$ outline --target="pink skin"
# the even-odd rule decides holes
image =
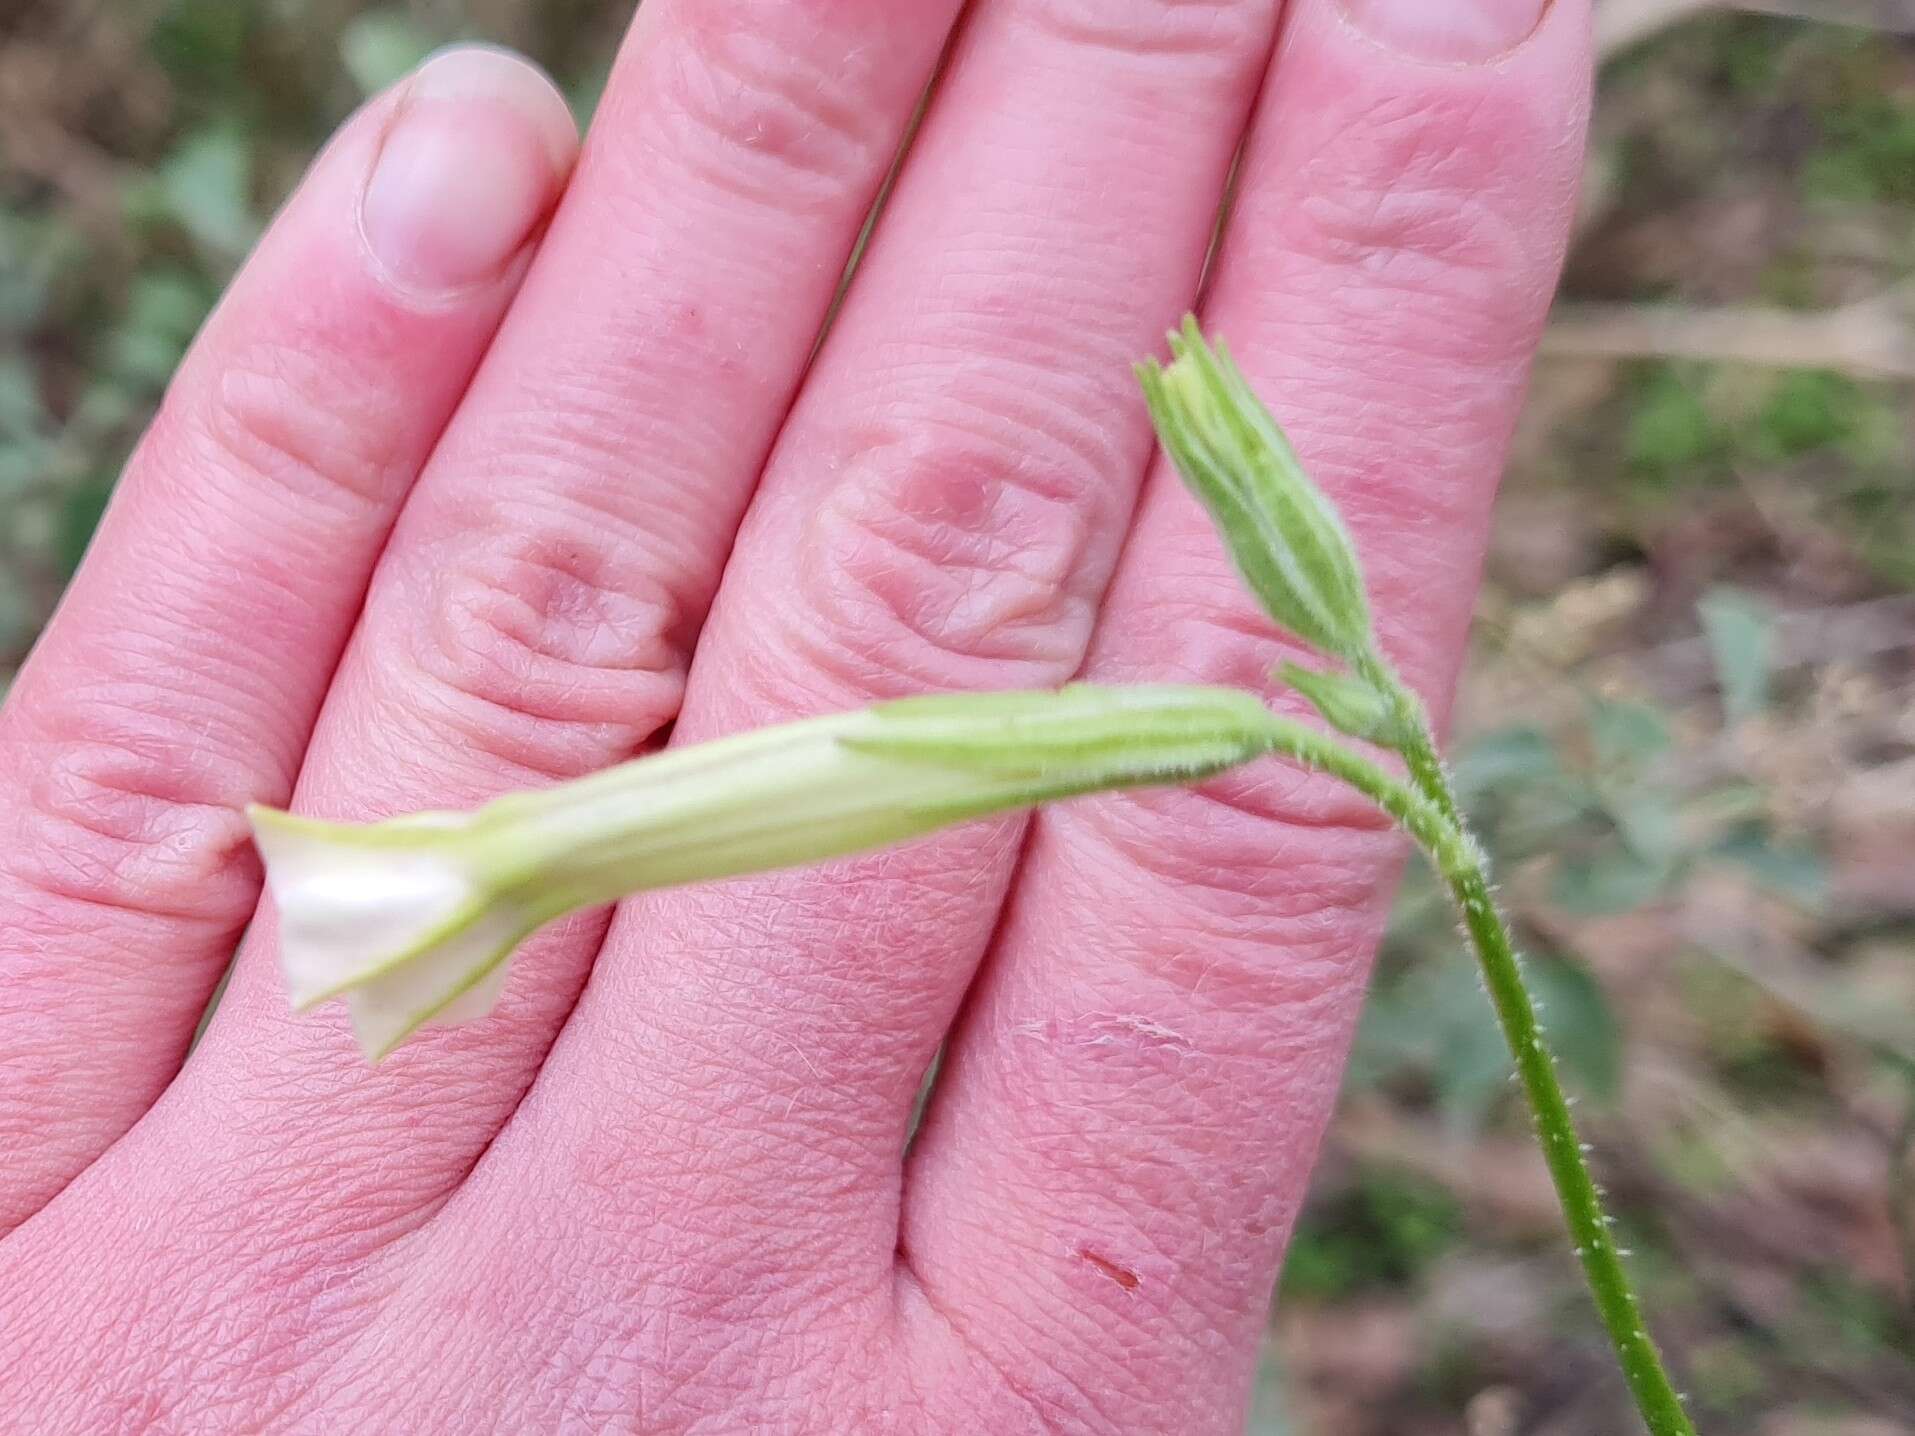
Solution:
[[[1096,799],[818,871],[655,895],[563,924],[527,950],[497,1015],[364,1067],[337,1011],[287,1015],[263,913],[203,1047],[179,1070],[191,1024],[258,892],[233,809],[261,797],[336,817],[457,804],[626,757],[676,718],[675,742],[921,689],[1153,678],[1260,683],[1282,646],[1242,594],[1197,509],[1158,463],[1126,368],[1192,302],[1232,150],[1250,125],[1237,205],[1204,303],[1357,531],[1387,646],[1425,693],[1447,693],[1461,647],[1497,470],[1562,253],[1587,97],[1587,3],[1481,5],[1507,45],[1411,27],[1383,46],[1386,4],[1266,0],[987,0],[975,6],[850,297],[815,364],[807,360],[842,264],[958,6],[870,0],[648,0],[551,231],[535,235],[570,156],[554,100],[486,60],[512,104],[452,95],[461,121],[408,156],[472,147],[448,192],[466,227],[358,205],[396,101],[372,106],[324,157],[190,358],[67,605],[0,717],[0,1231],[0,1397],[22,1430],[1230,1431],[1240,1425],[1272,1280],[1332,1097],[1400,847],[1357,803],[1275,764],[1187,793]],[[909,1161],[899,1155],[920,1073],[953,1022],[948,1074]],[[380,235],[419,229],[407,264],[373,262]],[[489,249],[470,214],[520,208]]]
[[[525,240],[545,220],[576,140],[546,81],[490,55],[477,66],[503,94],[422,118],[428,137],[451,128],[496,149],[503,199],[487,235],[495,254],[486,274],[463,267],[443,293],[397,286],[370,254],[359,197],[412,85],[369,106],[337,136],[208,325],[131,464],[85,568],[0,715],[0,1048],[0,1232],[35,1212],[147,1110],[176,1073],[202,1009],[259,899],[259,876],[240,808],[248,801],[284,802],[394,518],[487,347],[524,269]],[[543,118],[530,124],[510,102],[517,96]]]

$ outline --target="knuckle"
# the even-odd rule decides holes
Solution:
[[[797,602],[783,610],[794,647],[831,678],[873,696],[931,686],[1053,681],[1075,665],[1092,622],[1116,496],[1100,484],[1090,464],[1046,461],[1006,440],[928,427],[859,452],[809,514],[798,544],[794,586]]]
[[[1344,960],[1353,934],[1387,886],[1403,846],[1388,818],[1342,782],[1272,757],[1188,787],[1137,789],[1057,808],[1046,819],[1069,827],[1072,837],[1087,853],[1098,884],[1114,883],[1117,893],[1148,892],[1150,901],[1137,904],[1160,918],[1154,930],[1137,933],[1140,948],[1161,952],[1165,933],[1172,932],[1208,970],[1224,960],[1264,966],[1273,943],[1290,952],[1322,951]],[[1152,675],[1174,681],[1257,689],[1276,647],[1268,626],[1233,587],[1207,597],[1158,606],[1144,650]]]
[[[393,442],[392,409],[396,396],[350,380],[341,371],[341,360],[321,345],[310,348],[281,344],[259,344],[238,353],[221,368],[212,401],[196,408],[185,438],[208,449],[215,464],[233,473],[268,480],[274,489],[307,500],[347,500],[355,505],[376,504],[389,497],[401,477],[396,471],[404,461]]]
[[[16,833],[2,860],[20,882],[50,897],[110,911],[235,928],[244,922],[256,896],[248,830],[241,809],[248,796],[209,772],[202,744],[188,734],[132,733],[95,716],[52,745],[44,758],[29,765]]]
[[[1299,812],[1300,805],[1228,788],[1099,805],[1083,817],[1082,846],[1108,869],[1098,888],[1110,893],[1109,949],[1181,1001],[1199,1001],[1204,1010],[1242,1019],[1242,1029],[1215,1038],[1213,1057],[1269,1039],[1268,1013],[1281,1008],[1285,1033],[1310,1030],[1341,1011],[1379,933],[1402,847],[1395,835],[1326,797],[1316,812]],[[1295,793],[1297,786],[1279,781],[1277,790]]]
[[[1291,925],[1312,926],[1328,916],[1360,910],[1370,902],[1396,841],[1388,819],[1337,781],[1291,768],[1272,760],[1186,788],[1151,789],[1114,795],[1082,807],[1080,820],[1095,840],[1124,866],[1199,908],[1196,916],[1210,928],[1256,932],[1273,917]]]
[[[411,662],[443,699],[434,708],[467,744],[548,775],[567,777],[640,747],[677,714],[690,638],[684,604],[654,570],[642,543],[627,543],[627,534],[601,510],[546,495],[534,516],[497,503],[434,552],[418,578],[423,620],[407,626]]]
[[[1511,137],[1482,109],[1450,97],[1394,96],[1373,102],[1348,119],[1310,159],[1298,186],[1303,197],[1278,219],[1285,247],[1340,276],[1328,299],[1341,325],[1352,326],[1364,344],[1440,348],[1445,357],[1479,366],[1500,365],[1525,352],[1548,301],[1547,267],[1536,263],[1529,218],[1537,202],[1535,185],[1506,178]],[[1406,293],[1416,296],[1418,322],[1406,327],[1398,300]]]
[[[796,211],[831,206],[866,185],[898,139],[887,122],[888,107],[872,101],[885,57],[848,35],[836,46],[812,32],[795,41],[791,26],[843,28],[843,19],[789,6],[788,0],[726,0],[684,15],[670,66],[659,67],[655,100],[679,157],[702,182],[752,203]]]

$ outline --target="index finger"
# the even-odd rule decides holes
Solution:
[[[137,1121],[179,1070],[197,1021],[258,900],[259,878],[241,810],[249,801],[284,802],[392,524],[493,338],[570,170],[577,136],[563,100],[545,76],[502,52],[465,47],[444,53],[356,116],[327,149],[206,326],[129,466],[87,559],[0,717],[0,1165],[0,1234],[23,1222]]]

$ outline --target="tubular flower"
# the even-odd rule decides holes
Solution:
[[[548,790],[510,795],[469,813],[426,813],[362,825],[335,824],[257,807],[248,811],[279,916],[282,961],[294,1003],[300,1009],[343,995],[363,1051],[377,1061],[425,1023],[451,1023],[482,1016],[496,1001],[511,953],[536,929],[563,914],[639,891],[797,865],[889,845],[953,823],[1096,790],[1191,781],[1272,750],[1282,725],[1254,696],[1236,690],[1161,686],[1118,688],[1071,686],[1062,690],[920,698],[766,729],[645,757]]]

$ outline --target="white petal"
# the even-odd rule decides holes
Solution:
[[[281,958],[295,1007],[306,1007],[395,962],[480,901],[481,894],[454,855],[443,846],[398,847],[365,842],[360,830],[255,810],[251,817],[266,867],[267,882],[279,913]]]
[[[500,961],[474,985],[454,998],[430,1018],[425,1025],[435,1027],[460,1025],[481,1019],[491,1013],[503,991],[511,966],[510,961]]]
[[[376,1062],[428,1021],[450,1024],[472,1020],[489,1012],[503,986],[509,952],[526,934],[527,923],[517,913],[496,907],[445,940],[354,988],[345,994],[355,1033],[366,1056]]]

